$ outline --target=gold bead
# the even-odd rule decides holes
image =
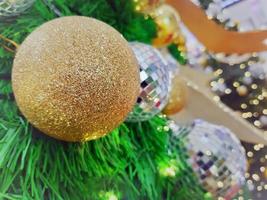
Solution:
[[[236,88],[237,93],[241,96],[246,96],[248,93],[248,88],[246,86],[242,85]]]

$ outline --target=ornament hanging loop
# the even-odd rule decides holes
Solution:
[[[16,41],[11,40],[0,34],[0,46],[1,46],[5,49],[10,52],[15,53],[19,46],[20,45],[15,42]]]

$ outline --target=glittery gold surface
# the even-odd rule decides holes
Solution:
[[[172,115],[177,113],[182,110],[185,106],[187,101],[187,88],[186,84],[180,76],[181,75],[176,74],[172,79],[172,83],[170,91],[170,95],[169,98],[168,103],[162,112],[167,115]]]
[[[55,138],[67,141],[85,141],[95,139],[105,135],[114,129],[123,121],[134,105],[139,92],[139,76],[138,65],[135,57],[126,40],[114,29],[108,25],[95,19],[84,17],[73,16],[60,18],[46,23],[33,32],[22,44],[19,48],[14,61],[12,76],[12,83],[15,96],[18,105],[20,109],[25,116],[32,124],[43,132]]]

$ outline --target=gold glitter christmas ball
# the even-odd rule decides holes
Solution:
[[[167,105],[166,106],[163,110],[163,114],[169,115],[173,115],[177,113],[182,110],[185,106],[187,101],[187,88],[186,84],[180,76],[181,75],[176,74],[172,79],[171,87],[170,92],[169,100]]]
[[[85,141],[95,139],[104,136],[118,126],[124,120],[135,104],[139,91],[139,73],[137,61],[126,40],[114,29],[108,25],[95,19],[84,17],[73,16],[56,19],[46,23],[41,26],[28,36],[19,48],[15,58],[12,74],[12,83],[16,101],[21,111],[32,124],[46,134],[55,138],[66,141]]]

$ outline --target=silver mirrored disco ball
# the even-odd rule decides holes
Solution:
[[[228,129],[222,126],[214,125],[202,120],[195,120],[192,127],[186,128],[182,127],[178,128],[172,124],[170,127],[173,132],[170,142],[170,151],[175,152],[174,148],[182,148],[186,155],[188,163],[192,168],[198,178],[200,183],[206,191],[210,192],[215,199],[220,197],[226,200],[230,200],[237,194],[239,190],[245,183],[245,174],[247,167],[247,162],[244,149],[237,137]],[[183,144],[183,147],[177,147],[178,144]]]
[[[165,106],[168,102],[169,87],[170,83],[169,72],[167,65],[167,63],[158,50],[153,47],[152,46],[137,42],[131,42],[130,45],[134,52],[138,61],[140,69],[140,94],[137,100],[137,102],[132,111],[128,116],[127,121],[134,122],[144,121],[148,120],[160,112]]]

